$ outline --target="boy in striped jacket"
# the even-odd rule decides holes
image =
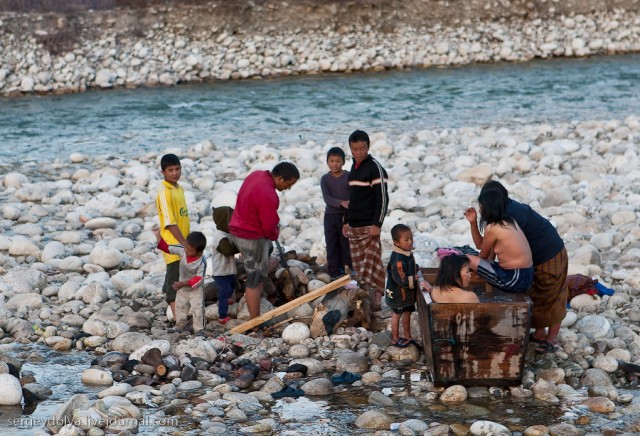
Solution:
[[[204,307],[204,288],[203,283],[206,265],[203,253],[207,243],[206,238],[201,232],[191,232],[186,238],[186,244],[168,245],[160,235],[160,231],[156,228],[154,232],[158,241],[157,248],[166,253],[174,254],[180,256],[179,267],[179,280],[172,285],[176,293],[175,305],[176,309],[175,317],[176,321],[175,328],[169,329],[169,333],[176,332],[180,333],[185,332],[190,310],[193,317],[193,331],[199,335],[203,335],[206,323]]]

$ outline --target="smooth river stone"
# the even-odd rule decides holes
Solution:
[[[300,322],[296,322],[291,324],[285,328],[282,334],[282,338],[286,343],[290,344],[298,344],[302,342],[310,337],[310,331],[309,327],[305,324]]]
[[[110,228],[112,229],[116,227],[117,223],[115,219],[108,217],[102,217],[96,218],[90,220],[85,223],[85,228],[92,230],[100,229],[105,228]]]
[[[92,385],[109,385],[109,386],[113,384],[113,379],[110,372],[105,371],[101,369],[89,368],[82,373],[81,380],[83,384]]]
[[[613,333],[609,321],[605,317],[597,315],[588,315],[579,320],[575,325],[575,328],[578,332],[590,335],[595,339],[604,338],[610,336],[610,333]]]
[[[4,374],[0,374],[0,391],[3,393],[0,396],[0,406],[15,406],[20,404],[23,396],[22,391],[22,387],[19,380],[11,374],[2,373]]]

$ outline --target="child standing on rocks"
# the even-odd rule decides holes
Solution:
[[[333,280],[345,274],[345,266],[352,269],[349,241],[344,234],[343,229],[345,217],[349,204],[349,172],[342,169],[346,159],[344,151],[338,147],[332,147],[327,154],[327,164],[330,171],[322,176],[320,183],[323,199],[326,204],[324,218],[324,228],[327,256],[328,273]]]
[[[232,297],[235,290],[236,274],[236,261],[234,255],[239,252],[237,248],[230,240],[229,225],[233,211],[230,207],[225,206],[215,208],[213,212],[213,219],[216,225],[217,229],[212,242],[212,273],[218,289],[218,308],[219,322],[224,325],[232,319],[228,315],[228,305],[236,302]]]
[[[204,289],[203,282],[206,266],[203,252],[206,246],[206,237],[200,232],[193,232],[188,235],[183,245],[170,245],[163,239],[159,230],[155,227],[154,232],[158,241],[157,248],[163,252],[179,256],[179,280],[173,283],[173,288],[176,292],[175,303],[176,310],[175,315],[176,323],[175,328],[167,330],[171,332],[185,332],[190,310],[193,317],[193,329],[196,334],[202,335],[206,324],[204,308]]]
[[[181,176],[181,164],[179,158],[174,154],[167,154],[161,157],[161,170],[164,180],[160,185],[156,198],[156,207],[160,224],[160,236],[170,245],[180,244],[184,245],[186,241],[184,236],[189,234],[190,230],[189,216],[183,189],[178,183]],[[174,317],[176,317],[176,292],[173,286],[179,278],[179,256],[165,253],[164,258],[167,266],[163,290]]]
[[[394,245],[393,250],[387,268],[387,284],[385,294],[385,302],[393,311],[391,323],[392,333],[392,345],[397,347],[404,348],[413,342],[411,335],[410,324],[411,313],[415,311],[416,293],[416,285],[429,292],[430,287],[424,279],[412,253],[413,243],[412,231],[406,225],[398,224],[392,228],[391,233]],[[399,337],[399,326],[401,318],[404,337]]]

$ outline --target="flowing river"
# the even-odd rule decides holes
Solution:
[[[240,81],[161,88],[108,91],[56,96],[31,96],[15,99],[0,99],[0,164],[8,165],[33,160],[66,159],[71,152],[80,152],[90,155],[116,155],[127,158],[176,146],[186,147],[207,139],[221,147],[238,147],[267,143],[279,146],[299,145],[310,140],[323,145],[328,139],[343,144],[351,131],[357,128],[395,135],[427,129],[439,130],[469,126],[511,126],[523,124],[618,119],[640,112],[640,55],[582,58],[512,64],[502,63],[448,68],[351,75],[323,75],[264,80]]]

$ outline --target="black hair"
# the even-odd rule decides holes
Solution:
[[[493,189],[489,189],[479,195],[478,200],[480,205],[481,221],[481,227],[483,227],[487,224],[498,224],[504,227],[506,222],[515,226],[515,221],[505,213],[505,198],[503,194],[500,190]]]
[[[181,166],[180,159],[174,154],[165,154],[161,159],[160,163],[162,171],[163,171],[169,166],[178,165],[176,166]]]
[[[411,232],[411,229],[407,226],[403,224],[397,224],[391,229],[391,233],[392,239],[394,242],[399,240],[399,239],[401,235],[402,234],[406,232]]]
[[[442,258],[436,279],[435,284],[440,290],[444,292],[451,288],[456,287],[462,288],[463,283],[460,273],[461,269],[470,262],[466,255],[451,254]]]
[[[368,148],[370,145],[370,141],[369,137],[367,133],[361,130],[356,130],[349,136],[348,143],[350,144],[358,142],[365,142],[367,145]]]
[[[509,198],[507,189],[499,182],[494,180],[489,180],[491,181],[486,182],[481,189],[480,195],[481,194],[489,190],[493,190],[501,192],[505,199],[506,200]]]
[[[207,243],[205,235],[202,232],[196,231],[189,233],[185,240],[199,253],[203,252],[205,248]]]
[[[299,180],[300,174],[297,168],[293,163],[287,162],[280,162],[272,169],[271,173],[273,177],[282,177],[283,181],[288,181],[292,179]]]
[[[346,159],[346,156],[344,151],[339,147],[332,147],[327,153],[327,161],[332,156],[339,156],[343,161],[343,163]]]

